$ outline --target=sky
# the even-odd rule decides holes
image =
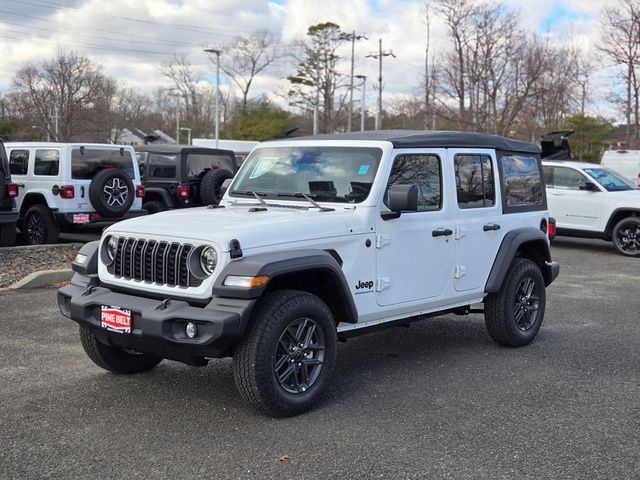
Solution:
[[[367,98],[373,99],[371,83],[377,76],[378,62],[365,56],[377,49],[381,37],[383,50],[392,50],[396,57],[385,57],[383,68],[385,98],[418,93],[419,78],[424,68],[425,30],[423,1],[387,0],[33,0],[0,0],[0,94],[10,91],[15,73],[28,61],[37,61],[53,57],[60,48],[82,53],[104,66],[105,74],[149,92],[166,83],[159,70],[160,64],[176,53],[184,53],[201,74],[203,82],[214,82],[213,66],[202,49],[206,46],[224,49],[237,35],[247,35],[265,28],[276,37],[279,50],[284,52],[292,42],[304,38],[308,26],[330,20],[344,30],[364,34],[369,38],[356,43],[355,73],[369,76]],[[520,11],[522,23],[533,31],[550,36],[555,43],[572,43],[592,52],[598,36],[598,15],[603,6],[616,0],[504,0],[506,4]],[[266,94],[275,99],[274,93],[284,88],[286,76],[294,72],[294,66],[289,60],[279,59],[269,71],[257,78],[249,95]],[[445,27],[436,20],[432,25],[432,49],[436,52],[447,44]],[[611,80],[601,67],[596,69],[594,91]],[[596,101],[590,108],[592,114],[613,115],[603,103]],[[346,45],[342,55],[349,56],[349,49]],[[222,77],[223,88],[229,83]]]

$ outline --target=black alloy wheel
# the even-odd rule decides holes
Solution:
[[[532,277],[525,277],[520,283],[516,291],[516,295],[513,315],[518,328],[523,331],[527,331],[535,324],[539,309],[539,297],[537,294],[536,283]]]
[[[287,392],[293,394],[303,393],[309,388],[314,385],[321,373],[324,364],[325,344],[325,337],[322,328],[313,320],[309,318],[299,318],[290,323],[284,330],[277,343],[274,359],[273,371],[279,385]]]
[[[45,243],[46,233],[46,224],[44,218],[37,212],[31,212],[24,223],[25,223],[25,234],[27,243],[31,245],[40,245]]]
[[[617,250],[624,255],[631,256],[640,256],[640,219],[633,217],[621,220],[615,227],[613,233],[613,243]]]

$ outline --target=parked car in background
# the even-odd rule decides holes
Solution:
[[[66,231],[100,222],[113,223],[126,218],[143,215],[142,202],[144,192],[133,147],[107,144],[55,143],[23,142],[6,144],[12,178],[20,187],[17,198],[19,217],[18,225],[24,235],[26,244],[44,244],[57,242],[61,230]]]
[[[7,155],[2,140],[0,140],[0,247],[12,246],[15,242],[16,228],[16,223],[18,219],[18,212],[16,207],[15,198],[18,194],[18,184],[12,183]]]
[[[230,150],[234,152],[238,166],[242,164],[251,151],[260,143],[256,141],[220,139],[217,142],[213,139],[195,138],[192,142],[193,146]]]
[[[629,181],[613,170],[592,163],[556,160],[543,160],[549,212],[556,220],[556,235],[595,238],[611,241],[620,253],[627,256],[640,257],[640,191]]]
[[[636,188],[640,188],[640,150],[608,150],[604,152],[601,162],[602,165],[618,172],[628,180],[634,184]]]
[[[139,166],[146,193],[143,208],[152,213],[171,209],[207,205],[217,205],[222,197],[221,187],[225,180],[233,178],[238,168],[234,153],[228,150],[179,145],[145,145],[135,147]]]

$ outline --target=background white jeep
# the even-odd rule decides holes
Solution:
[[[28,244],[57,243],[60,229],[65,230],[98,222],[112,223],[123,219],[141,215],[146,212],[141,208],[144,189],[141,184],[138,164],[132,147],[107,144],[82,144],[15,142],[6,144],[12,180],[20,186],[16,200],[19,213],[19,226]]]
[[[550,214],[557,220],[557,235],[593,238],[598,238],[612,242],[619,253],[629,256],[640,257],[640,192],[633,183],[615,171],[591,163],[557,160],[551,161],[543,160]]]
[[[336,363],[337,340],[379,328],[448,313],[484,313],[488,333],[500,344],[514,347],[529,344],[537,334],[545,314],[545,287],[557,277],[559,265],[551,260],[547,235],[548,217],[538,146],[491,135],[450,132],[380,131],[272,141],[259,145],[245,161],[219,206],[167,212],[119,223],[105,230],[100,241],[85,245],[72,265],[76,273],[71,283],[58,291],[58,302],[62,313],[80,324],[80,337],[86,353],[98,366],[121,374],[147,371],[165,358],[202,366],[211,358],[233,356],[235,382],[245,400],[273,415],[293,415],[311,407],[328,385]],[[483,302],[483,310],[471,306]]]

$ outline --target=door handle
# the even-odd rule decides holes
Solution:
[[[502,227],[498,224],[487,224],[483,226],[483,231],[496,231],[500,229]]]
[[[566,194],[562,193],[551,193],[552,196],[563,196]]]
[[[446,229],[440,228],[432,231],[432,236],[434,237],[445,236],[449,236],[453,234],[453,231],[450,229]]]

